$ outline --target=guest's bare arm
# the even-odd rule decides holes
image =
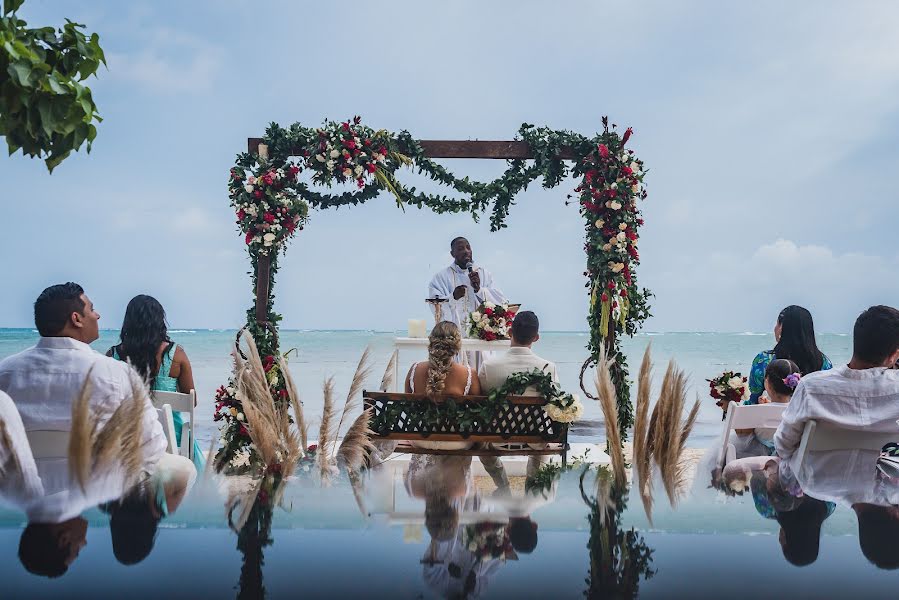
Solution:
[[[191,364],[186,354],[179,345],[174,352],[173,363],[178,370],[177,376],[178,388],[179,392],[184,393],[188,393],[195,388]]]

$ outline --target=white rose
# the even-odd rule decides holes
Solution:
[[[743,385],[743,381],[741,377],[735,376],[726,381],[728,386],[735,390],[740,389]]]
[[[496,305],[494,303],[490,302],[485,302],[485,307],[490,309],[494,309]]]
[[[352,177],[353,174],[351,169],[347,168],[346,167],[343,171],[343,175],[348,178],[351,177]]]
[[[600,219],[595,222],[595,226],[600,229],[604,226],[604,221]]]
[[[334,169],[335,163],[333,160],[328,160],[326,164],[326,168],[330,171]]]
[[[619,226],[619,230],[621,231],[625,231],[627,228],[627,224],[625,223],[621,223]]]
[[[340,156],[340,152],[338,150],[334,149],[329,153],[330,158],[336,158]]]
[[[612,246],[610,243],[607,243],[602,246],[603,251],[605,251],[607,252],[611,250]]]
[[[252,193],[254,189],[254,186],[249,184],[245,184],[244,188],[247,193]]]
[[[237,418],[239,421],[243,421],[245,420],[245,416],[244,413],[240,412],[239,412],[237,416]]]
[[[255,185],[256,181],[257,181],[255,177],[256,176],[249,176],[247,180],[248,183],[252,185]]]
[[[618,233],[616,237],[619,242],[625,242],[627,238],[626,234],[622,231],[623,232]]]
[[[315,157],[318,162],[326,162],[326,160],[323,154],[317,154]]]
[[[635,173],[639,171],[640,167],[639,163],[635,161],[631,161],[630,167]]]
[[[266,246],[271,246],[274,241],[276,238],[275,234],[271,233],[266,233],[263,237],[265,247]]]
[[[617,201],[612,201],[609,206],[614,210],[618,210],[621,209],[622,205]]]
[[[357,165],[354,170],[355,176],[357,177],[361,176],[362,172],[363,172],[363,168],[361,165]]]
[[[631,187],[631,191],[634,193],[638,193],[639,191],[639,184],[633,184]]]
[[[480,320],[482,316],[480,312],[476,311],[472,313],[471,314],[472,319],[476,322]]]
[[[616,183],[612,183],[610,187],[612,189],[616,189],[616,191],[618,187],[617,182]]]

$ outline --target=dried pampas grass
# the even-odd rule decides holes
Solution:
[[[398,350],[394,350],[389,361],[381,381],[380,390],[382,392],[387,392],[395,384],[396,378],[396,366],[398,358]]]
[[[614,484],[618,490],[624,490],[627,482],[621,439],[618,427],[617,393],[611,379],[610,368],[612,363],[603,348],[596,366],[595,383],[600,404],[604,419],[607,443],[610,455]]]
[[[8,455],[7,460],[0,462],[0,478],[11,477],[22,474],[22,469],[17,450],[14,447],[11,438],[7,429],[5,421],[0,420],[0,448],[4,448]]]
[[[367,465],[367,460],[374,450],[375,446],[371,438],[374,432],[369,427],[371,415],[371,409],[364,409],[355,420],[344,437],[337,452],[338,461],[343,463],[349,471],[354,472]]]
[[[649,431],[649,409],[651,389],[652,365],[650,344],[646,348],[639,372],[636,401],[633,437],[633,453],[634,479],[650,525],[652,525],[653,483],[651,460],[652,459],[651,448],[648,437]]]
[[[327,449],[331,443],[332,435],[332,425],[336,412],[334,406],[334,382],[333,377],[329,377],[323,384],[323,412],[319,432],[318,454],[317,457],[322,480],[323,482],[329,480],[331,475],[331,459]]]
[[[308,444],[308,426],[305,420],[302,403],[293,378],[288,368],[287,362],[282,356],[278,362],[281,373],[284,378],[285,386],[290,404],[293,407],[295,424],[300,438],[301,449],[304,454]]]
[[[687,483],[686,477],[687,469],[682,457],[685,445],[698,413],[699,401],[695,402],[685,421],[681,420],[685,404],[687,377],[672,358],[667,368],[650,424],[652,440],[652,452],[661,474],[662,482],[671,504],[675,506]]]
[[[348,414],[352,412],[360,405],[356,399],[363,389],[366,380],[370,375],[372,369],[370,363],[371,349],[367,346],[360,359],[355,372],[336,428],[334,432],[334,439],[331,447],[336,447],[337,439],[339,438],[342,426]]]

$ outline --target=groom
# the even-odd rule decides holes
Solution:
[[[442,320],[452,322],[458,325],[464,337],[467,330],[468,316],[478,308],[483,302],[488,301],[498,304],[506,302],[506,298],[495,284],[492,275],[484,269],[473,265],[473,255],[471,245],[465,237],[457,237],[451,241],[450,251],[453,261],[451,265],[435,274],[429,284],[428,299],[437,298],[447,300],[442,306]]]

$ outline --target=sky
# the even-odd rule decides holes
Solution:
[[[312,126],[357,115],[375,129],[408,130],[419,139],[511,139],[523,122],[594,135],[603,115],[635,132],[630,144],[648,167],[638,281],[655,293],[648,331],[769,331],[780,308],[798,303],[812,310],[818,331],[847,332],[858,313],[870,304],[899,304],[899,258],[894,201],[899,175],[899,38],[895,34],[899,5],[891,2],[743,2],[645,0],[641,2],[285,2],[190,1],[71,2],[28,0],[18,13],[33,27],[62,24],[67,17],[98,33],[109,63],[89,82],[103,120],[91,154],[79,151],[49,175],[41,161],[0,155],[4,223],[0,327],[30,327],[33,301],[45,286],[72,279],[82,284],[102,315],[101,326],[117,328],[130,297],[146,292],[160,299],[174,328],[236,328],[253,300],[245,245],[234,224],[225,186],[235,156],[271,122]],[[408,318],[426,318],[426,285],[434,272],[450,263],[449,240],[462,234],[472,242],[476,263],[491,271],[508,298],[538,312],[545,330],[586,330],[582,218],[564,202],[575,181],[547,191],[537,183],[518,197],[504,230],[491,234],[487,218],[477,225],[468,215],[438,215],[412,208],[401,212],[387,193],[363,206],[312,213],[308,227],[293,239],[282,262],[274,294],[286,328],[404,330]],[[503,161],[454,160],[443,163],[456,173],[491,179],[503,171]]]

